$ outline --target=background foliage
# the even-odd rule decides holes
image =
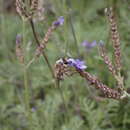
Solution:
[[[103,99],[97,91],[89,86],[88,83],[76,75],[65,79],[61,84],[61,90],[64,98],[64,102],[58,88],[55,88],[53,79],[43,57],[42,56],[30,66],[27,73],[30,99],[29,103],[30,105],[30,114],[28,119],[27,112],[24,102],[24,87],[23,68],[18,62],[15,53],[15,39],[17,34],[23,34],[25,43],[23,44],[26,54],[26,62],[30,61],[34,53],[36,46],[29,23],[23,23],[20,17],[16,14],[14,6],[14,1],[5,0],[1,1],[0,16],[0,90],[0,129],[3,130],[77,130],[130,130],[130,104],[129,100],[117,101],[110,99]],[[54,66],[56,60],[62,57],[69,55],[73,57],[84,59],[88,67],[89,72],[98,76],[105,83],[111,87],[114,88],[116,84],[111,75],[107,70],[102,60],[96,47],[87,52],[81,45],[81,41],[87,40],[91,42],[94,40],[98,41],[103,39],[110,57],[113,58],[112,51],[113,53],[109,31],[108,23],[104,14],[104,8],[112,6],[114,7],[116,13],[121,40],[123,70],[122,73],[125,77],[125,86],[129,91],[130,77],[130,73],[129,69],[130,63],[130,52],[129,54],[130,46],[130,28],[129,30],[130,22],[130,1],[128,0],[88,0],[46,0],[42,2],[45,10],[43,14],[44,20],[35,22],[36,30],[42,38],[51,24],[58,16],[64,16],[65,22],[63,26],[59,28],[54,32],[45,52],[48,56],[50,62]],[[78,44],[78,48],[77,50],[76,44]],[[66,104],[66,108],[64,108],[64,104]]]

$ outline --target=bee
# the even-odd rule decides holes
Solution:
[[[67,58],[62,58],[58,60],[57,59],[55,66],[55,70],[54,68],[55,72],[55,77],[59,80],[64,80],[65,77],[71,76],[75,73],[74,70],[71,69],[71,67],[69,67],[67,62]]]

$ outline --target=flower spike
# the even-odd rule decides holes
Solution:
[[[100,54],[108,68],[108,69],[112,74],[115,78],[116,74],[115,65],[114,67],[111,61],[106,52],[106,50],[102,41],[100,41],[99,44],[99,50]]]
[[[107,16],[110,24],[111,34],[112,39],[114,50],[115,59],[115,63],[117,71],[118,72],[120,72],[121,68],[121,54],[120,43],[120,39],[118,31],[117,26],[116,20],[114,15],[113,10],[112,8],[107,8],[105,9],[105,13]]]

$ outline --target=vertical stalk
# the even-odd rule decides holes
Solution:
[[[8,32],[6,32],[7,30],[5,22],[4,8],[3,4],[4,6],[4,0],[1,0],[0,3],[0,18],[1,24],[0,29],[0,33],[1,39],[0,37],[1,42],[0,40],[1,43],[1,47],[2,46],[7,49],[5,49],[6,51],[6,53],[2,54],[6,57],[7,57],[11,54],[8,53],[10,53],[9,49],[9,45],[7,43],[7,38],[5,38],[5,34]],[[7,33],[7,35],[8,35],[8,34]]]
[[[24,98],[25,106],[26,116],[29,122],[29,126],[30,130],[32,129],[32,120],[30,108],[30,95],[28,81],[28,75],[26,65],[26,58],[25,60],[26,55],[26,51],[25,46],[26,48],[25,34],[25,23],[23,20],[23,28],[22,26],[23,30],[23,33],[22,31],[23,35],[23,40],[24,54],[24,58],[23,71],[24,85]]]
[[[66,14],[63,16],[65,17],[64,30],[64,34],[65,40],[64,38],[65,44],[65,49],[64,56],[68,56],[69,48],[69,44],[68,40],[69,42],[68,34],[69,36],[68,31],[68,25],[67,18],[68,20],[67,12],[68,8],[67,10],[66,0],[63,0],[61,7],[64,9],[62,10],[61,8],[62,14]]]
[[[30,105],[29,107],[30,98],[28,84],[28,79],[27,74],[26,65],[23,66],[24,76],[24,83],[25,93],[24,91],[25,97],[25,107],[27,111],[27,116],[31,115],[30,114]]]
[[[78,44],[77,38],[76,35],[75,30],[72,19],[72,14],[70,12],[68,19],[69,17],[70,28],[71,26],[72,33],[74,40],[75,46],[77,53],[78,57],[80,54]],[[68,8],[69,11],[71,8],[71,1],[67,1],[66,4]]]
[[[75,47],[77,54],[78,57],[80,54],[78,46],[78,43],[74,27],[71,14],[70,14],[68,10],[71,8],[71,4],[70,1],[64,0],[63,0],[61,7],[63,8],[63,12],[61,12],[65,14],[65,18],[66,22],[65,21],[65,26],[64,30],[66,30],[64,32],[67,39],[68,32],[67,28],[68,30],[68,24],[70,24],[72,33],[74,39]],[[78,105],[78,95],[76,94],[78,94],[74,87],[72,85],[72,92],[75,98],[74,105],[74,107]],[[64,42],[66,42],[65,55],[67,55],[69,45],[67,40],[69,39],[66,40],[65,38],[66,41]],[[67,18],[69,21],[69,23],[67,23]],[[60,90],[58,90],[62,92],[60,93],[64,93]],[[61,89],[60,87],[59,89]],[[69,116],[69,113],[68,114]]]
[[[78,43],[75,31],[72,21],[72,17],[70,13],[69,20],[70,24],[73,36],[76,49],[78,57],[80,55],[78,45]]]
[[[60,94],[61,98],[62,99],[65,111],[67,113],[68,113],[67,110],[68,112],[68,107],[65,100],[64,95],[61,88],[60,84],[60,80],[57,79],[56,81],[56,85]],[[68,118],[65,118],[66,117],[65,115],[67,115],[67,114],[64,115],[64,123],[65,121],[67,123],[68,122]]]
[[[61,96],[65,110],[67,111],[67,104],[65,102],[64,96],[62,90],[61,89],[60,82],[57,78],[57,86],[61,95]]]

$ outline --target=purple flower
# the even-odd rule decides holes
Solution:
[[[16,44],[19,45],[22,41],[22,36],[19,34],[17,34],[16,39]]]
[[[84,62],[85,61],[82,61],[78,59],[69,58],[67,61],[69,66],[71,66],[75,67],[80,70],[83,70],[87,68],[87,67]]]
[[[61,16],[56,20],[58,21],[54,21],[53,25],[56,27],[61,26],[59,25],[63,25],[64,21],[64,17],[62,16]]]
[[[32,112],[36,112],[36,107],[32,107],[31,110]]]
[[[88,50],[96,46],[97,45],[96,41],[91,42],[91,43],[85,40],[86,41],[84,41],[81,43],[82,45],[83,46]]]

